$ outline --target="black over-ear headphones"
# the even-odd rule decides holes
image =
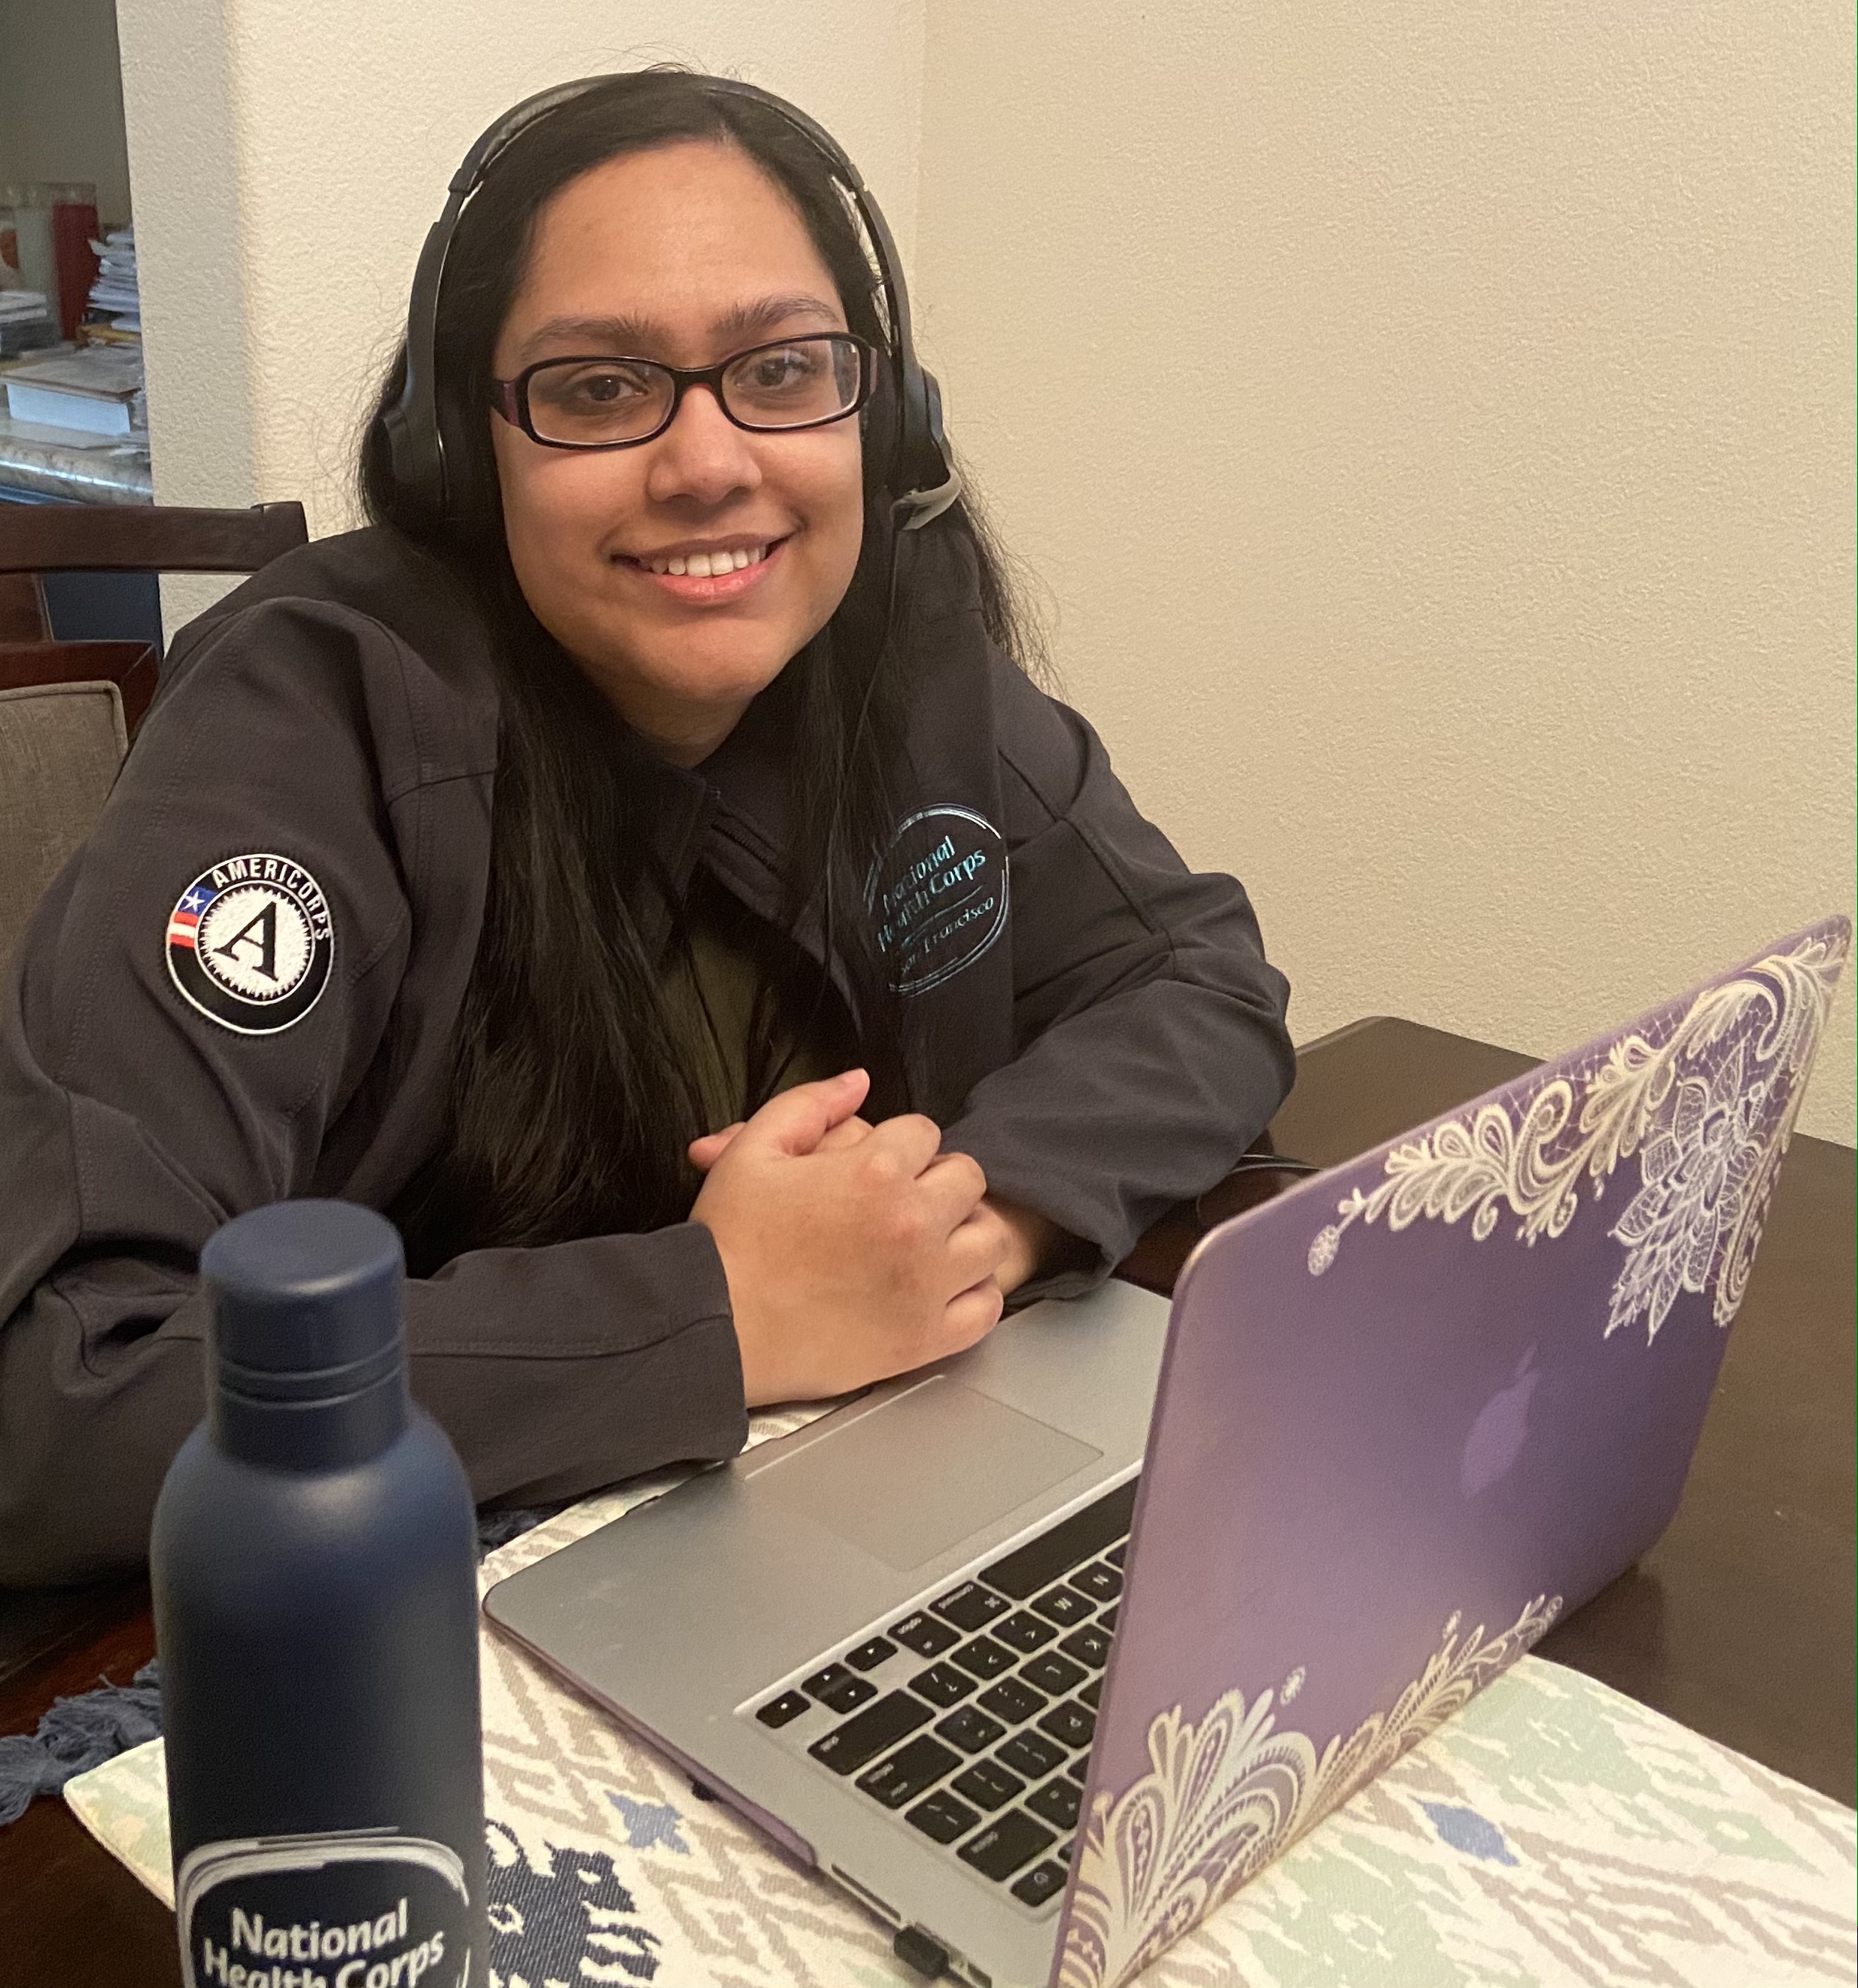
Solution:
[[[844,151],[817,122],[782,99],[748,83],[706,76],[706,93],[752,102],[778,115],[823,157],[849,197],[869,242],[884,292],[897,408],[898,434],[892,474],[899,489],[892,511],[898,529],[916,529],[947,509],[961,495],[961,482],[947,454],[939,385],[918,362],[912,344],[907,293],[892,238],[878,205]],[[557,108],[617,78],[606,74],[554,86],[529,97],[498,120],[473,144],[450,181],[446,205],[427,235],[415,271],[408,317],[404,381],[400,400],[384,417],[394,478],[442,516],[449,509],[445,447],[435,397],[436,320],[446,260],[462,211],[500,154],[521,133]]]

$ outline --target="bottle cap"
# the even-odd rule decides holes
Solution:
[[[303,1403],[331,1401],[370,1387],[399,1370],[404,1357],[401,1297],[404,1259],[398,1232],[377,1212],[331,1199],[276,1202],[240,1215],[217,1231],[201,1253],[201,1272],[212,1299],[208,1339],[216,1387],[256,1401]]]

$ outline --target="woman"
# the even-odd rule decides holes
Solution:
[[[363,445],[369,527],[282,559],[186,630],[93,837],[47,894],[10,972],[0,1091],[0,1581],[62,1581],[140,1560],[161,1476],[201,1406],[198,1249],[235,1212],[284,1195],[340,1195],[388,1211],[407,1237],[413,1385],[459,1447],[480,1499],[563,1496],[668,1461],[733,1454],[757,1403],[834,1395],[970,1345],[1015,1301],[1085,1289],[1166,1205],[1213,1182],[1269,1118],[1291,1080],[1284,995],[1236,882],[1190,874],[1118,784],[1092,732],[1017,668],[1007,590],[970,509],[899,532],[899,335],[827,154],[777,106],[699,76],[655,72],[604,79],[536,120],[496,153],[449,244],[432,340],[444,488],[406,460],[403,353]]]

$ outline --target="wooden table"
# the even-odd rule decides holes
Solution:
[[[1638,1567],[1555,1629],[1538,1650],[1849,1804],[1854,1782],[1853,1151],[1800,1138],[1789,1158],[1680,1510],[1667,1533]],[[0,1948],[5,1979],[76,1988],[179,1983],[171,1915],[84,1834],[62,1802],[42,1800],[0,1835]],[[1529,1057],[1394,1019],[1355,1023],[1305,1050],[1298,1088],[1271,1128],[1278,1151],[1329,1165],[1342,1161],[1528,1069]],[[31,1729],[53,1696],[127,1678],[154,1650],[145,1587],[133,1581],[73,1594],[0,1595],[0,1733]],[[1124,1270],[1136,1281],[1167,1288],[1205,1220],[1223,1219],[1278,1184],[1240,1176],[1156,1226]]]

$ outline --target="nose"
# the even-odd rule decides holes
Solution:
[[[762,479],[760,463],[748,434],[729,420],[709,388],[695,385],[685,393],[673,421],[651,446],[652,458],[646,478],[647,495],[655,502],[674,502],[682,499],[710,507],[757,487]]]

